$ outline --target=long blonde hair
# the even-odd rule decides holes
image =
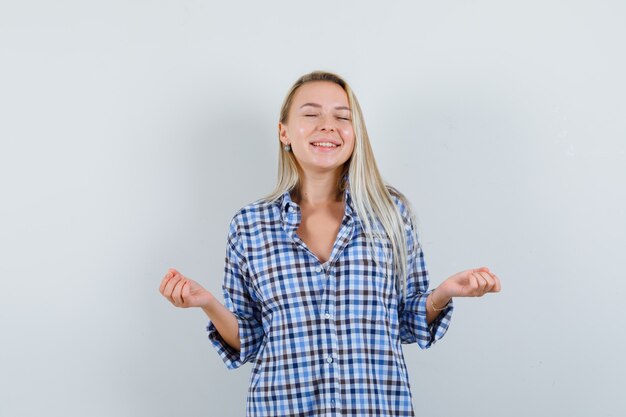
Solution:
[[[357,99],[347,82],[339,76],[330,72],[314,71],[299,78],[288,91],[280,110],[280,122],[284,124],[288,122],[288,115],[296,90],[305,83],[317,81],[328,81],[340,85],[346,93],[349,101],[352,123],[355,135],[355,143],[352,155],[344,165],[338,188],[342,192],[347,185],[341,180],[348,174],[348,183],[354,207],[367,239],[369,249],[373,251],[377,241],[381,243],[383,248],[391,246],[392,266],[387,251],[383,249],[386,263],[385,269],[389,278],[393,276],[394,270],[399,279],[396,283],[398,290],[402,289],[403,298],[406,294],[407,256],[407,243],[403,219],[392,199],[391,193],[402,199],[408,210],[410,205],[404,196],[394,188],[385,184],[378,169],[370,143],[361,109]],[[262,200],[275,201],[286,192],[298,188],[300,179],[300,168],[293,152],[288,152],[283,149],[283,145],[279,139],[278,178],[275,190]]]

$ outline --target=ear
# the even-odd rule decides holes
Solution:
[[[279,134],[279,138],[283,145],[289,144],[289,140],[287,136],[287,126],[281,122],[279,122],[278,125]]]

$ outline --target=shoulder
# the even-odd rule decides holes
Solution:
[[[412,205],[406,196],[397,189],[390,185],[385,185],[397,209],[400,214],[405,225],[410,226],[413,222],[414,217]]]
[[[280,220],[280,201],[270,201],[263,199],[259,199],[244,206],[237,210],[231,218],[230,227],[231,233],[244,234],[248,233],[252,230],[257,229],[264,224],[276,222]]]
[[[412,253],[415,248],[421,247],[419,240],[420,240],[419,235],[416,216],[412,206],[407,197],[398,190],[388,185],[386,186],[398,210],[403,222],[406,235],[407,248],[408,253]]]

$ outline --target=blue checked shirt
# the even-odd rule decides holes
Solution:
[[[292,201],[288,192],[275,202],[258,201],[238,210],[231,223],[228,238],[223,291],[226,306],[238,319],[241,351],[231,348],[222,338],[210,320],[207,329],[209,339],[228,368],[233,369],[252,361],[246,409],[248,417],[293,416],[414,416],[410,384],[401,344],[416,343],[423,349],[428,348],[446,333],[453,309],[452,302],[430,326],[425,319],[429,280],[423,254],[407,207],[399,197],[392,195],[404,219],[409,254],[406,300],[386,275],[384,255],[380,245],[373,256],[367,249],[364,232],[353,208],[350,192],[345,190],[345,213],[329,261],[323,265],[296,233],[301,217],[299,206]]]

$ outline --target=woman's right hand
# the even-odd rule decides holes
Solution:
[[[166,298],[175,306],[183,308],[194,307],[206,307],[215,300],[214,296],[195,281],[185,277],[176,270],[171,267],[161,282],[159,290],[162,295]]]

